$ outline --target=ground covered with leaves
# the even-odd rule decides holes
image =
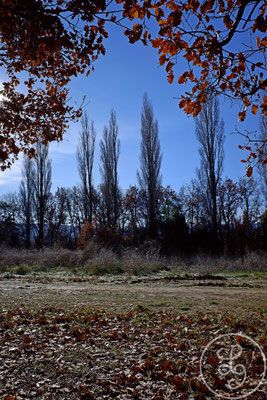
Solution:
[[[247,391],[263,372],[263,364],[260,353],[250,343],[243,340],[241,335],[246,335],[258,343],[265,354],[267,349],[266,336],[266,314],[264,308],[248,309],[238,314],[233,310],[208,310],[204,306],[202,311],[193,309],[182,310],[174,306],[173,299],[170,300],[171,307],[149,307],[145,302],[137,304],[131,301],[134,289],[131,289],[127,307],[110,309],[98,308],[82,301],[81,293],[77,290],[69,297],[73,282],[69,284],[69,291],[63,290],[61,281],[61,301],[51,294],[55,288],[55,281],[49,293],[49,282],[44,289],[38,278],[36,284],[30,279],[24,303],[21,294],[25,292],[27,279],[1,282],[0,331],[0,400],[35,399],[128,399],[141,400],[214,399],[215,397],[203,382],[200,372],[201,357],[206,345],[215,338],[228,333],[237,334],[236,341],[242,347],[244,355],[242,361],[252,377],[247,384]],[[212,379],[212,388],[218,393],[224,393],[227,376],[223,379],[216,374],[219,360],[210,353],[205,360],[205,367]],[[262,400],[267,398],[267,388],[266,381],[248,398]],[[200,286],[196,290],[203,290],[203,304],[205,304],[205,293],[214,288]],[[143,293],[149,292],[149,287],[138,287],[135,290]],[[218,287],[226,295],[229,288]],[[115,296],[117,292],[108,291],[110,298]],[[154,295],[160,291],[164,287],[156,287]],[[194,294],[194,287],[185,289]],[[121,302],[122,298],[118,298],[116,302]],[[106,287],[112,288],[109,282]],[[92,284],[88,283],[89,290]]]

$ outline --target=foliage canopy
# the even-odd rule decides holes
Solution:
[[[70,120],[75,120],[81,116],[82,108],[75,109],[68,104],[68,84],[73,77],[83,73],[88,74],[93,68],[93,63],[101,54],[105,55],[104,39],[108,37],[106,22],[114,23],[121,27],[131,43],[139,41],[146,45],[150,44],[158,50],[160,65],[165,67],[169,84],[175,81],[179,84],[192,83],[191,92],[184,92],[178,104],[188,114],[197,116],[211,92],[242,101],[238,119],[245,120],[248,108],[255,115],[260,108],[262,113],[267,114],[267,96],[262,98],[261,93],[266,87],[267,80],[264,75],[266,68],[265,54],[267,39],[265,35],[266,29],[266,2],[262,0],[189,0],[183,1],[175,0],[117,0],[113,1],[97,0],[86,1],[80,0],[31,0],[24,2],[17,0],[0,0],[0,66],[5,72],[7,80],[3,84],[0,92],[2,99],[0,110],[1,131],[0,136],[0,158],[3,169],[11,165],[21,151],[30,156],[34,156],[34,145],[40,138],[44,144],[54,140],[61,140]],[[180,56],[186,60],[188,66],[179,77],[175,79],[175,68]],[[266,163],[266,158],[259,154],[259,159]]]

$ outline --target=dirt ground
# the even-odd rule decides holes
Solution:
[[[22,276],[6,275],[0,277],[0,400],[89,400],[147,400],[188,400],[212,400],[214,396],[206,384],[200,372],[201,356],[208,343],[219,335],[227,336],[237,333],[235,345],[241,343],[247,382],[236,393],[241,396],[254,389],[250,399],[265,400],[267,387],[264,383],[264,362],[261,353],[256,353],[250,342],[242,342],[241,334],[253,339],[266,352],[267,274],[248,274],[228,276],[206,275],[185,275],[176,276],[160,274],[145,277],[123,276],[98,277],[80,276]],[[218,367],[220,363],[215,348],[213,357],[209,354],[205,367],[205,378],[218,394],[229,393],[228,378],[218,380]]]
[[[137,306],[146,307],[154,311],[165,310],[172,310],[172,312],[193,312],[202,311],[220,312],[233,311],[239,313],[258,311],[265,312],[267,308],[267,277],[256,277],[244,274],[246,276],[192,276],[186,275],[182,277],[163,276],[135,277],[120,276],[116,277],[73,277],[51,276],[29,276],[13,277],[8,279],[4,277],[0,278],[0,303],[4,307],[11,308],[23,305],[35,308],[53,306],[65,309],[72,309],[76,307],[109,312],[126,312]]]

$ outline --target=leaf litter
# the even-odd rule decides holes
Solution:
[[[85,310],[78,306],[72,310],[48,306],[37,309],[22,305],[16,308],[0,307],[0,399],[10,400],[31,399],[97,399],[169,400],[210,399],[214,398],[201,379],[199,366],[202,352],[207,343],[215,337],[227,333],[242,333],[248,335],[260,344],[267,354],[265,315],[260,312],[255,312],[241,317],[229,312],[223,313],[180,313],[161,310],[156,312],[140,305],[125,313],[114,314],[102,311]],[[266,399],[267,387],[263,385],[259,389],[255,398],[259,400]]]

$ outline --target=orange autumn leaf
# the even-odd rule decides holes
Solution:
[[[174,64],[170,61],[169,61],[166,67],[166,72],[172,71],[171,70]]]
[[[192,70],[191,69],[188,75],[188,77],[192,82],[194,79],[194,75]]]
[[[208,1],[188,0],[181,2],[174,0],[147,1],[115,0],[119,6],[115,15],[110,3],[103,0],[86,2],[78,0],[71,2],[66,0],[48,1],[40,0],[36,9],[34,1],[23,3],[23,16],[19,7],[10,7],[13,1],[2,2],[0,14],[0,37],[3,53],[0,57],[3,64],[7,66],[10,78],[1,95],[10,98],[8,116],[0,115],[0,121],[3,139],[1,143],[0,160],[3,170],[16,159],[21,150],[30,155],[34,154],[33,146],[39,135],[38,128],[41,124],[46,136],[45,141],[61,140],[70,121],[75,121],[81,115],[82,107],[75,109],[68,104],[67,88],[72,78],[84,73],[88,74],[94,69],[93,62],[106,53],[103,39],[109,37],[105,27],[106,21],[118,25],[131,43],[141,41],[145,46],[150,41],[153,47],[158,49],[160,66],[167,64],[166,70],[168,82],[173,82],[176,76],[171,67],[180,63],[183,69],[177,78],[179,84],[187,83],[191,87],[185,96],[189,99],[183,107],[186,113],[195,115],[207,99],[202,94],[211,91],[242,102],[245,107],[251,106],[251,113],[255,115],[260,107],[263,114],[267,116],[267,104],[256,97],[267,85],[264,75],[266,36],[266,8],[263,0],[256,2],[251,15],[251,3],[231,0]],[[34,77],[34,81],[24,85],[26,89],[24,94],[18,93],[15,88],[24,83],[16,76],[24,74]],[[243,110],[239,115],[240,121],[244,121],[247,113]],[[43,90],[39,90],[48,79],[50,83]],[[135,18],[139,19],[140,25],[131,23]],[[78,22],[81,34],[75,34]],[[149,25],[151,15],[155,16],[153,23]],[[237,31],[241,41],[236,41]],[[68,10],[69,16],[64,14],[64,9]],[[247,34],[252,40],[246,41]],[[207,85],[203,90],[202,83]],[[242,24],[246,27],[240,30]],[[184,59],[188,65],[184,66]],[[119,23],[123,20],[123,26]]]
[[[253,172],[253,170],[251,166],[250,165],[247,169],[246,173],[247,177],[251,177]]]
[[[186,83],[187,78],[188,74],[188,72],[185,72],[179,77],[178,82],[180,84]]]
[[[252,105],[252,113],[255,115],[257,113],[258,109],[258,105],[254,105],[256,104]]]
[[[239,113],[238,116],[239,114],[239,119],[241,122],[245,120],[246,116],[246,111],[241,111],[243,112],[239,112]]]
[[[246,98],[244,100],[244,104],[247,108],[250,104],[248,97],[247,95]]]
[[[166,54],[162,54],[159,58],[159,62],[161,66],[164,65],[164,64],[167,59],[165,55]]]
[[[196,117],[199,113],[201,111],[201,107],[202,108],[200,103],[197,103],[194,108],[193,115],[193,117]]]
[[[168,78],[167,78],[169,83],[171,84],[173,82],[174,78],[174,74],[172,70],[170,70],[168,74]]]
[[[182,99],[179,103],[179,108],[184,108],[187,102],[185,99]]]

